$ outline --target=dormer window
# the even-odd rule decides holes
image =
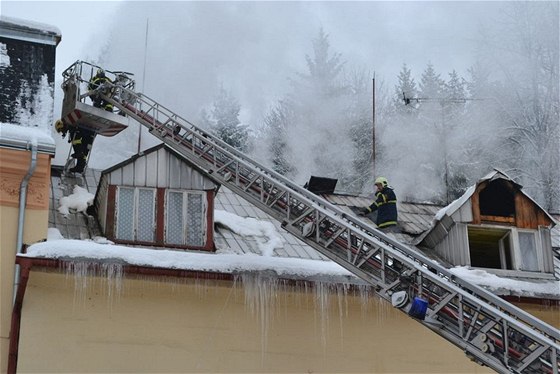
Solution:
[[[206,236],[206,218],[207,204],[205,204],[204,194],[196,191],[186,191],[170,190],[167,192],[166,217],[166,223],[165,244],[200,247],[203,246]]]
[[[155,188],[139,188],[120,186],[117,189],[117,202],[115,232],[115,238],[124,241],[131,241],[149,243],[155,242]]]
[[[470,266],[483,268],[509,270],[515,270],[535,272],[540,272],[542,267],[543,259],[542,260],[541,242],[537,231],[511,228],[480,226],[468,225],[468,231],[469,250],[470,260]]]
[[[162,144],[145,151],[103,172],[99,184],[95,204],[101,228],[107,238],[116,242],[129,245],[141,245],[194,250],[213,251],[213,202],[218,185],[201,173],[187,160],[181,158]]]
[[[463,196],[440,212],[434,226],[420,241],[419,246],[431,249],[453,266],[469,266],[477,268],[491,269],[495,273],[502,273],[506,276],[534,278],[549,278],[554,276],[554,265],[550,231],[554,224],[553,218],[524,192],[521,186],[499,171],[494,171],[466,191]]]

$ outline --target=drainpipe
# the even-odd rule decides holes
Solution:
[[[16,249],[16,256],[21,253],[23,242],[23,234],[25,214],[25,209],[27,197],[27,188],[32,175],[35,170],[37,162],[37,145],[34,141],[31,145],[31,160],[29,168],[20,185],[19,208],[18,225]],[[16,297],[20,279],[20,267],[16,262],[15,269],[14,280],[13,303],[15,306]],[[29,143],[28,144],[28,150],[29,148]]]

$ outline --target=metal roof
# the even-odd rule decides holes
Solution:
[[[242,217],[252,217],[272,223],[282,238],[283,243],[283,247],[274,249],[274,254],[279,257],[286,257],[321,260],[326,260],[327,258],[283,229],[278,221],[228,189],[222,185],[216,196],[215,203],[215,209],[222,210],[235,214]],[[256,240],[249,237],[243,237],[232,232],[226,228],[216,225],[215,236],[215,243],[218,250],[228,248],[229,251],[233,250],[236,253],[255,253],[260,254]]]
[[[401,233],[386,233],[397,240],[411,245],[418,236],[430,228],[435,214],[443,207],[438,205],[427,203],[423,203],[403,202],[398,200],[397,206],[398,212],[398,225]],[[375,197],[346,195],[338,194],[331,194],[327,195],[320,195],[329,202],[337,206],[350,214],[355,214],[350,207],[368,207],[373,201]],[[368,217],[361,218],[374,224],[374,216],[368,214]]]
[[[78,239],[82,240],[89,239],[102,235],[100,228],[96,219],[92,216],[84,212],[80,213],[73,213],[66,217],[58,211],[59,203],[60,198],[71,195],[76,185],[86,189],[90,193],[95,195],[101,175],[101,171],[88,168],[84,176],[67,176],[62,174],[62,167],[53,166],[51,169],[51,185],[49,211],[49,228],[57,228],[65,239]]]

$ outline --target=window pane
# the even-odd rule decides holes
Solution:
[[[155,241],[154,240],[154,190],[144,189],[139,189],[138,204],[138,216],[137,239],[138,241],[151,242]]]
[[[118,195],[117,219],[116,226],[116,238],[123,240],[134,240],[134,233],[133,229],[134,223],[134,189],[130,188],[118,188]]]
[[[203,198],[203,194],[188,194],[187,219],[186,225],[187,237],[187,244],[194,246],[203,246],[205,241],[204,223]]]
[[[519,240],[520,251],[521,261],[521,270],[533,271],[537,271],[540,269],[538,268],[537,251],[535,241],[535,236],[533,233],[525,232],[518,232]]]
[[[177,244],[179,245],[184,244],[183,241],[183,194],[180,192],[168,192],[167,211],[166,234],[166,242],[170,244]]]

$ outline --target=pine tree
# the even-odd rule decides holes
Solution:
[[[233,147],[243,152],[247,151],[248,147],[249,130],[247,126],[242,124],[239,119],[240,105],[236,99],[225,88],[221,87],[219,92],[214,101],[211,113],[211,118],[207,119],[210,123],[212,133]]]
[[[393,99],[393,103],[396,113],[414,114],[418,112],[414,108],[414,100],[408,101],[405,99],[413,99],[418,97],[418,91],[415,80],[412,76],[411,71],[406,64],[403,64],[402,68],[397,78],[399,83],[395,87],[395,95]]]
[[[339,95],[344,89],[338,81],[344,64],[341,53],[330,53],[330,43],[327,35],[321,27],[316,38],[312,40],[313,52],[313,56],[305,55],[308,71],[309,72],[298,75],[303,79],[297,86],[312,94],[320,100],[330,97]]]
[[[297,163],[297,167],[292,163],[289,168],[298,182],[304,182],[312,175],[342,179],[351,170],[352,144],[348,133],[349,125],[346,119],[346,113],[348,106],[348,88],[342,83],[342,73],[344,64],[339,53],[331,51],[328,35],[320,28],[318,35],[312,40],[313,54],[305,56],[307,64],[307,72],[297,74],[295,78],[291,80],[293,89],[282,102],[283,112],[290,112],[284,131],[288,134],[287,143],[292,154],[282,156],[281,169],[286,169],[284,162],[291,160]],[[337,146],[333,148],[332,139],[337,139]],[[269,120],[274,117],[274,113],[269,113]],[[279,155],[274,155],[275,159],[279,161]]]
[[[268,140],[269,161],[272,165],[272,169],[281,174],[287,176],[292,176],[296,170],[287,158],[290,153],[287,136],[287,130],[292,122],[294,115],[292,109],[292,105],[288,102],[284,101],[280,101],[266,116],[264,120],[265,130],[265,135]]]
[[[428,63],[427,67],[422,74],[421,79],[419,83],[419,96],[422,98],[429,98],[431,99],[440,98],[443,90],[444,83],[439,74],[437,74],[432,63]]]

